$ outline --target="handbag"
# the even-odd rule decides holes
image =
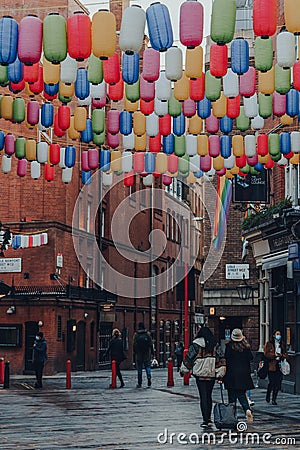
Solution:
[[[215,404],[213,411],[214,417],[214,424],[218,430],[225,429],[236,429],[238,421],[236,414],[236,404],[229,403],[227,404],[224,402],[222,385],[220,383],[221,392],[221,396],[222,402]]]
[[[216,360],[214,356],[210,356],[201,358],[197,357],[195,361],[192,370],[192,374],[196,377],[205,377],[214,378],[216,375],[216,371],[215,366]]]
[[[280,370],[283,375],[289,375],[290,373],[290,365],[286,359],[284,359],[280,364]]]
[[[264,356],[262,360],[259,364],[259,367],[257,371],[257,376],[261,379],[265,379],[267,377],[268,373],[268,368],[269,370],[268,363],[268,359],[265,357]]]

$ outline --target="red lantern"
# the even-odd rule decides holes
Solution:
[[[265,37],[273,36],[276,32],[277,20],[277,0],[254,0],[253,5],[253,27],[255,35]]]
[[[190,82],[190,99],[194,100],[195,101],[200,101],[204,98],[205,90],[205,74],[203,73],[201,77],[196,79],[190,79],[189,84]]]
[[[272,169],[273,168],[275,163],[274,162],[270,156],[269,159],[265,165],[264,164],[265,168],[270,169]]]
[[[287,159],[291,159],[294,155],[294,154],[291,150],[289,153],[284,155],[285,158]]]
[[[293,68],[293,81],[294,89],[300,91],[300,61],[298,60],[294,63]]]
[[[178,156],[173,153],[173,154],[168,155],[168,171],[171,173],[176,173],[178,170]]]
[[[143,114],[147,116],[148,115],[152,114],[154,111],[154,100],[150,101],[147,101],[140,99],[140,110]]]
[[[268,154],[268,135],[264,134],[260,134],[257,138],[257,151],[258,155],[265,156]]]
[[[50,102],[56,99],[58,95],[59,94],[51,95],[50,95],[45,92],[43,94],[45,99],[48,101],[50,101]]]
[[[161,135],[159,132],[157,135],[153,137],[149,137],[149,151],[155,153],[157,153],[161,151]]]
[[[247,72],[240,76],[240,95],[247,97],[251,97],[255,93],[256,87],[256,71],[254,67],[250,66]]]
[[[13,93],[18,93],[22,91],[25,87],[25,83],[24,79],[19,82],[17,83],[10,82],[10,88]]]
[[[168,176],[170,175],[164,174],[162,176],[162,181],[163,185],[168,186],[172,184],[172,177]]]
[[[87,172],[90,170],[89,164],[88,161],[88,151],[82,151],[81,156],[81,170]]]
[[[141,173],[145,170],[144,169],[145,153],[143,152],[135,152],[133,156],[133,167],[135,172],[137,173]]]
[[[38,77],[36,81],[32,83],[29,84],[29,88],[32,93],[36,95],[40,94],[43,90],[44,89],[43,74],[43,68],[40,64],[40,66],[38,66]],[[25,67],[27,67],[27,66],[24,66],[24,70],[25,72]],[[29,69],[29,67],[34,67],[32,66],[28,66]],[[24,79],[26,82],[25,78],[24,76]]]
[[[233,98],[226,98],[226,114],[229,118],[233,119],[238,117],[240,113],[240,95],[237,96]]]
[[[108,95],[110,99],[111,100],[117,102],[123,99],[124,91],[124,82],[121,76],[120,77],[119,81],[115,84],[109,85],[108,88]]]
[[[132,172],[125,173],[124,176],[124,186],[127,187],[133,186],[134,182],[134,176],[135,178],[134,171],[130,171]]]
[[[120,135],[119,133],[115,134],[107,133],[107,141],[109,146],[114,149],[120,146]]]
[[[88,165],[90,170],[95,169],[97,169],[99,166],[99,153],[98,149],[94,148],[89,148],[87,154],[88,152]]]
[[[242,168],[246,165],[247,161],[247,159],[246,155],[243,155],[239,157],[236,157],[235,162],[236,160],[236,165],[238,168]]]
[[[119,55],[116,53],[111,57],[106,60],[103,61],[103,73],[104,79],[107,84],[113,85],[119,82],[120,78],[120,66]]]
[[[54,143],[50,144],[49,155],[50,163],[51,165],[55,165],[59,164],[60,160],[60,145],[58,144],[52,144]]]
[[[71,16],[67,20],[67,32],[68,52],[70,56],[78,61],[82,61],[90,56],[91,52],[91,22],[89,17],[81,11],[77,11]]]
[[[70,126],[70,117],[71,115],[69,106],[65,105],[62,105],[58,107],[58,123],[59,127],[63,130],[67,130]]]
[[[210,71],[211,75],[212,75],[219,78],[225,76],[227,72],[228,64],[228,49],[227,45],[219,45],[215,43],[210,48]]]
[[[39,75],[40,66],[42,69],[42,65],[41,67],[38,61],[37,63],[34,64],[29,66],[25,65],[23,67],[23,78],[25,82],[32,83],[36,82],[38,80],[40,73]]]
[[[54,168],[55,167],[48,164],[45,164],[44,167],[44,177],[47,182],[53,181],[54,177],[54,172],[55,174]]]
[[[104,97],[100,99],[92,99],[92,107],[95,108],[103,108],[106,104],[106,97]]]
[[[171,116],[168,114],[164,115],[166,116],[159,117],[159,131],[162,136],[166,136],[170,134],[171,132]]]
[[[184,116],[189,117],[193,117],[196,113],[196,105],[195,101],[190,98],[189,98],[185,100],[184,99],[182,106],[182,112]]]
[[[17,163],[17,175],[20,177],[24,177],[26,175],[27,171],[27,161],[24,157],[23,159],[19,159]]]
[[[55,114],[54,117],[54,134],[58,137],[63,137],[65,135],[66,131],[67,130],[63,130],[59,127],[58,120],[58,114]]]

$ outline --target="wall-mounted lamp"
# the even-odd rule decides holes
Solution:
[[[240,285],[236,288],[238,295],[241,300],[247,300],[252,296],[253,299],[253,287],[248,284],[245,278],[245,276],[243,273],[243,284]]]
[[[73,325],[72,327],[72,331],[75,332],[76,332],[76,328],[77,329],[76,325]]]
[[[226,320],[226,317],[225,316],[221,316],[220,315],[219,320],[222,321]]]
[[[84,318],[87,319],[89,315],[86,311],[84,314]]]
[[[38,326],[41,327],[43,326],[43,321],[39,320],[41,321],[38,321]]]
[[[15,314],[16,312],[16,308],[15,306],[11,306],[7,309],[6,313],[9,314]]]

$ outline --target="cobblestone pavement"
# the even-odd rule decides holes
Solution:
[[[192,379],[189,386],[184,386],[181,377],[174,372],[175,387],[167,387],[167,369],[156,369],[152,371],[153,377],[152,388],[145,388],[136,389],[136,371],[124,371],[125,388],[110,389],[110,371],[86,372],[72,374],[72,389],[65,390],[65,375],[61,374],[51,377],[45,377],[43,390],[32,389],[34,382],[33,377],[19,376],[10,377],[10,389],[0,389],[0,399],[1,403],[0,416],[1,429],[0,436],[0,450],[17,449],[53,450],[74,449],[131,450],[166,449],[221,449],[225,448],[246,449],[300,449],[300,407],[299,396],[281,393],[278,398],[279,406],[273,406],[264,402],[265,390],[259,388],[252,392],[252,398],[255,402],[254,409],[254,423],[244,432],[239,432],[233,435],[212,428],[206,435],[200,427],[201,420],[196,382]],[[214,390],[214,401],[220,401],[220,393],[217,385]],[[241,422],[246,421],[239,407],[239,417]]]

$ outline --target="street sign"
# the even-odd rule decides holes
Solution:
[[[249,279],[249,264],[226,264],[226,279],[237,279],[235,280]]]
[[[1,258],[0,261],[0,273],[5,273],[20,272],[22,271],[21,262],[22,261],[21,258]]]

